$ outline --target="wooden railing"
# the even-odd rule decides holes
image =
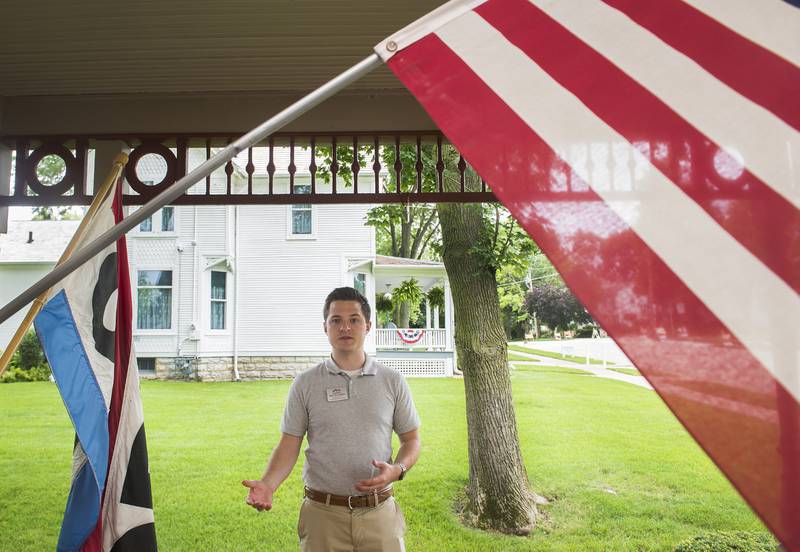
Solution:
[[[277,134],[248,149],[174,201],[174,205],[340,203],[477,202],[497,201],[485,181],[471,182],[465,175],[468,166],[465,160],[449,146],[441,133],[430,132]],[[96,143],[107,140],[127,142],[132,147],[125,175],[131,190],[124,197],[125,205],[141,205],[183,176],[197,164],[237,138],[239,134],[173,134],[166,135],[0,136],[0,142],[15,151],[13,195],[0,195],[0,206],[89,205],[92,199],[88,161]],[[45,157],[59,157],[64,167],[61,181],[44,183],[39,178],[38,165]],[[159,176],[143,175],[139,163],[147,155],[151,167],[154,160],[162,167]],[[446,173],[455,183],[445,186]]]

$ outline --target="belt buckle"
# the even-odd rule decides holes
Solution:
[[[350,511],[354,510],[354,509],[351,503],[352,495],[348,495],[347,500],[347,504]]]

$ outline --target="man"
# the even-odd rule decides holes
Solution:
[[[369,302],[354,288],[345,287],[333,290],[325,300],[323,327],[332,348],[331,358],[298,376],[291,386],[281,426],[282,436],[261,479],[242,481],[249,490],[246,503],[261,511],[272,509],[274,492],[290,473],[297,460],[304,435],[309,434],[303,473],[305,491],[298,526],[301,551],[326,551],[403,551],[405,526],[401,511],[392,496],[392,483],[402,479],[417,460],[420,444],[418,433],[419,421],[407,384],[398,372],[382,365],[365,354],[363,347],[365,338],[371,327]],[[393,463],[391,436],[393,430],[398,434],[401,445]]]

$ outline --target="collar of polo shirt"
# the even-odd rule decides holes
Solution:
[[[362,368],[362,375],[375,375],[377,371],[377,366],[373,358],[365,354],[366,360]],[[341,369],[331,357],[325,359],[324,364],[329,373],[337,375],[340,374],[345,374],[348,372]]]

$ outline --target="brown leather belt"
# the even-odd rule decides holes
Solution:
[[[349,496],[337,495],[314,490],[306,487],[304,490],[304,496],[314,501],[330,505],[343,506],[347,507],[351,510],[357,508],[374,507],[380,504],[393,495],[393,490],[390,488],[367,495],[355,495]]]

